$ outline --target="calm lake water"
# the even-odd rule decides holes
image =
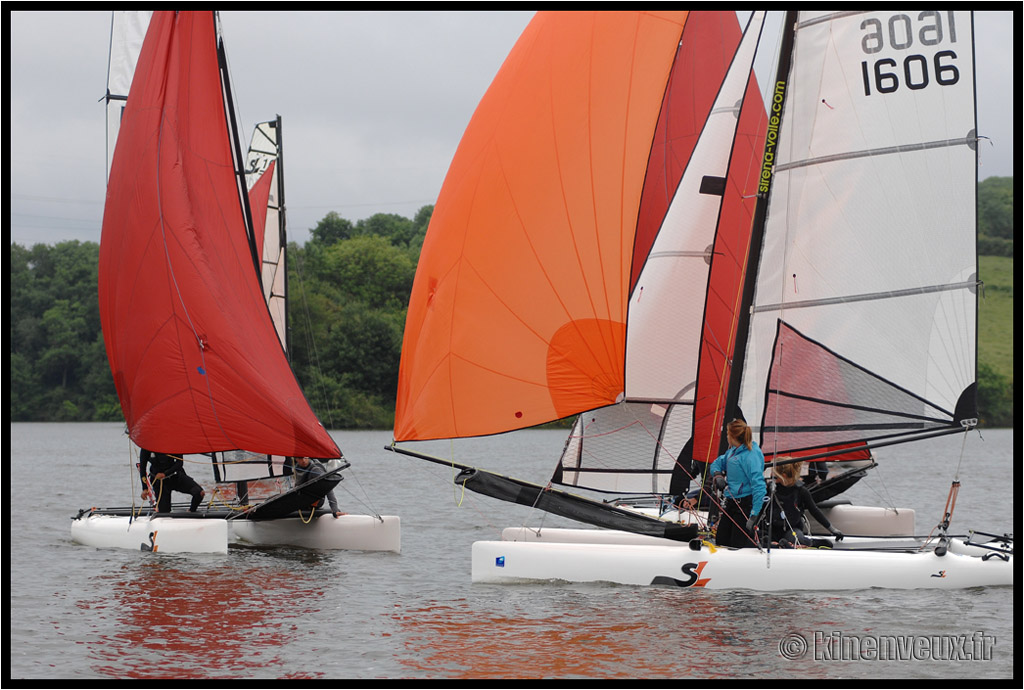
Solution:
[[[463,492],[452,483],[452,470],[385,451],[389,432],[334,432],[352,467],[336,494],[346,510],[402,516],[402,554],[385,554],[232,547],[226,555],[181,555],[93,549],[70,541],[70,517],[83,507],[128,505],[137,491],[128,440],[119,424],[12,424],[6,547],[10,611],[9,674],[15,679],[198,678],[619,678],[868,678],[1004,679],[1013,677],[1017,612],[1012,587],[948,591],[876,590],[766,594],[592,584],[473,585],[470,581],[471,542],[498,537],[502,527],[541,522],[530,509]],[[880,450],[880,467],[847,494],[854,502],[916,508],[918,534],[926,534],[941,517],[952,478],[959,472],[962,483],[951,530],[1015,531],[1013,431],[988,430],[978,434]],[[535,429],[497,438],[425,445],[425,451],[545,484],[568,432]],[[915,644],[922,638],[946,640],[945,650],[898,659],[848,659],[829,652],[797,655],[786,645],[796,635],[811,641],[898,636]],[[546,526],[580,526],[547,515]],[[208,486],[211,476],[193,468],[189,473]]]

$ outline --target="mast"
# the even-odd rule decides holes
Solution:
[[[719,453],[726,452],[728,442],[725,427],[729,419],[741,417],[743,412],[738,409],[738,399],[743,372],[751,312],[764,237],[774,161],[778,145],[788,77],[791,65],[798,11],[786,11],[779,59],[774,86],[762,165],[761,179],[755,211],[744,286],[738,321],[733,363],[731,367],[723,427],[720,438]]]
[[[978,424],[977,388],[978,374],[977,364],[978,360],[977,355],[974,359],[974,383],[961,396],[957,404],[957,418],[966,429],[968,422],[972,428]],[[971,10],[971,42],[974,120],[975,124],[975,154],[977,154],[977,69],[976,65],[975,44],[974,12]],[[978,156],[975,155],[974,191],[975,205],[975,228],[978,228]],[[979,291],[975,288],[974,333],[975,338],[974,345],[975,353],[979,352],[978,345],[979,334],[977,301],[979,296]],[[980,277],[978,271],[978,255],[977,232],[975,232],[974,252],[975,280],[980,284]]]

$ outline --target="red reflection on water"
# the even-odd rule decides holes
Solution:
[[[779,640],[791,628],[767,630],[760,624],[772,610],[792,611],[792,622],[799,627],[805,607],[804,597],[781,599],[768,595],[745,596],[704,590],[651,587],[579,589],[550,585],[511,587],[496,600],[486,596],[451,603],[396,610],[389,615],[401,626],[403,643],[393,658],[413,675],[459,679],[525,679],[558,678],[626,679],[730,678],[777,674],[793,667],[812,677],[824,672],[806,660],[788,661],[778,653]]]
[[[402,623],[407,653],[397,660],[412,671],[450,678],[490,679],[583,677],[602,678],[673,677],[679,674],[679,660],[666,631],[655,631],[655,638],[638,635],[637,625],[645,626],[635,618],[620,615],[602,617],[599,611],[590,609],[544,618],[481,611],[466,605],[412,609],[392,616]]]
[[[114,577],[112,594],[100,603],[78,602],[94,618],[93,630],[100,633],[83,641],[96,663],[91,670],[106,676],[122,678],[201,678],[264,675],[290,677],[284,671],[286,645],[307,629],[301,617],[321,609],[323,591],[315,581],[295,577],[294,570],[282,567],[233,569],[220,566],[204,570],[202,562],[157,559],[122,567],[122,577]],[[319,672],[291,674],[291,677],[321,677]]]

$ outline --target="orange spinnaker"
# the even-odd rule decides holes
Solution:
[[[644,179],[665,90],[687,16],[686,12],[570,12],[538,14],[521,36],[476,110],[456,153],[437,202],[419,262],[406,323],[396,409],[395,439],[406,440],[482,435],[535,425],[614,402],[623,389],[625,326],[634,237]]]

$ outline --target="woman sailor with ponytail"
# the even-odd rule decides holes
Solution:
[[[757,542],[753,540],[755,526],[759,518],[766,493],[766,483],[764,477],[765,463],[762,451],[752,439],[752,431],[743,420],[735,419],[726,427],[730,449],[712,463],[709,472],[716,482],[725,484],[723,513],[719,521],[716,536],[716,544],[720,546],[743,547],[757,547]]]

